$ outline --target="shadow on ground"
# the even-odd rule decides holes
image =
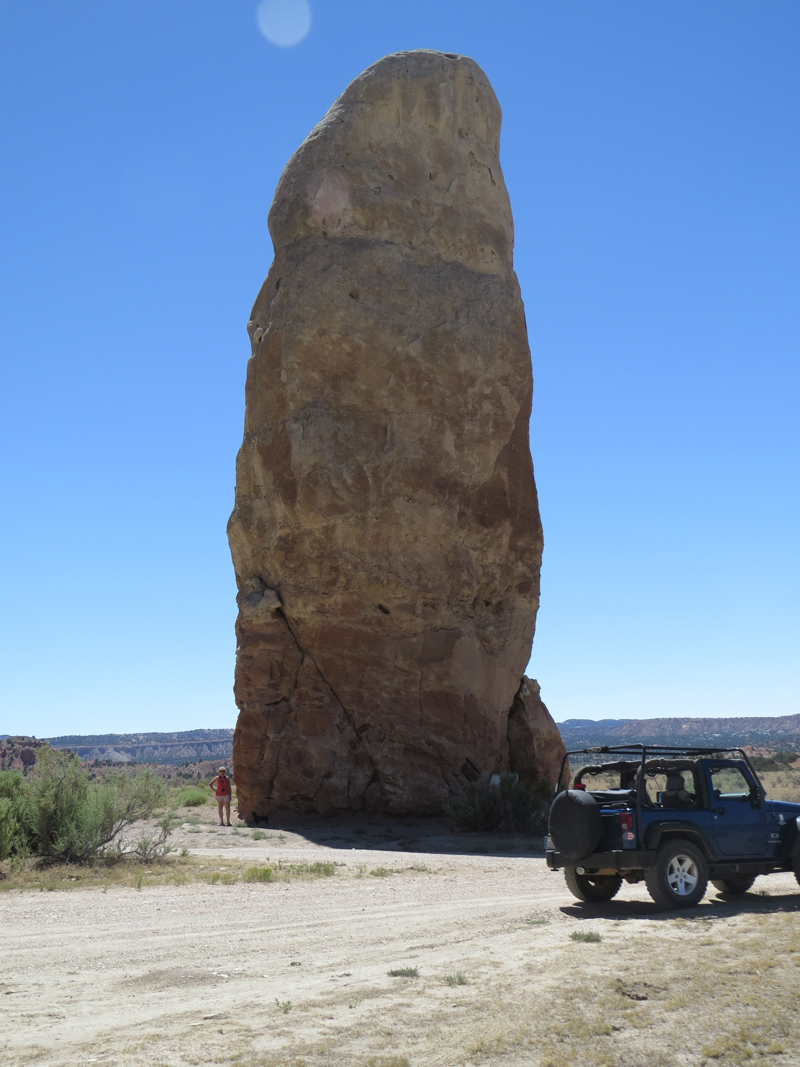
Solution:
[[[696,907],[666,911],[649,901],[617,899],[604,903],[585,903],[575,902],[558,908],[564,915],[574,919],[581,920],[602,918],[623,921],[627,920],[684,921],[704,922],[727,918],[740,914],[800,913],[800,891],[777,895],[761,895],[757,892],[746,894],[733,900],[714,896],[714,890],[709,890],[709,894]]]
[[[468,832],[454,831],[446,817],[392,817],[381,815],[338,814],[330,816],[297,816],[289,814],[272,814],[268,821],[260,820],[252,825],[276,832],[285,832],[300,836],[317,845],[341,850],[360,849],[406,853],[426,853],[505,856],[540,856],[544,854],[542,833],[533,834],[490,832]]]

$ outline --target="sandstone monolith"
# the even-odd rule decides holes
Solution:
[[[426,50],[387,56],[355,79],[297,151],[282,174],[268,218],[276,256],[251,313],[244,441],[237,460],[236,499],[228,533],[239,588],[235,693],[240,712],[234,739],[234,770],[242,818],[274,811],[382,810],[396,813],[441,811],[452,793],[499,770],[534,770],[539,751],[527,719],[518,713],[519,753],[509,755],[509,717],[530,653],[538,604],[542,537],[528,436],[533,382],[523,306],[512,262],[513,222],[499,161],[500,109],[487,78],[471,59]]]

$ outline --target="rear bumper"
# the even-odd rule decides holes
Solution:
[[[566,866],[579,866],[589,873],[599,870],[613,869],[619,871],[642,870],[652,866],[655,856],[655,850],[625,850],[596,853],[577,861],[572,860],[565,862],[557,850],[546,850],[546,864],[552,870],[558,870]]]

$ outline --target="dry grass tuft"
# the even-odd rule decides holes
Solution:
[[[254,866],[246,860],[226,860],[224,867],[211,860],[181,854],[170,856],[144,864],[132,857],[128,857],[85,864],[45,865],[31,859],[10,861],[0,864],[0,892],[19,891],[39,891],[48,892],[93,889],[105,891],[112,887],[125,887],[139,890],[165,886],[185,886],[201,883],[224,886],[242,882],[249,883],[290,882],[296,879],[302,880],[332,877],[336,872],[336,864],[331,862],[301,863],[280,863],[276,866]]]

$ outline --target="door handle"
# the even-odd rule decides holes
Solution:
[[[713,813],[718,815],[722,815],[726,814],[727,809],[723,807],[720,807],[713,809]]]

